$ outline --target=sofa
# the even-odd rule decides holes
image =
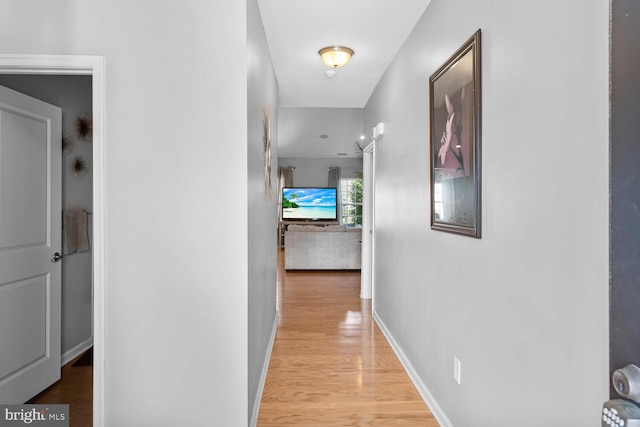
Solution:
[[[337,225],[320,226],[314,225],[290,225],[285,232],[284,247],[284,264],[285,270],[355,270],[361,268],[361,241],[362,237],[361,228],[353,228]]]

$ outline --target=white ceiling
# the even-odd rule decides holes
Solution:
[[[359,154],[355,150],[355,143],[363,143],[360,137],[363,133],[364,110],[360,108],[317,108],[279,107],[278,152],[280,157],[306,158],[314,158],[355,157]]]
[[[363,129],[355,136],[350,133],[356,125],[339,125],[333,122],[335,113],[318,114],[318,108],[360,109],[364,107],[376,85],[424,11],[431,0],[258,0],[267,39],[279,86],[279,97],[280,113],[278,139],[278,148],[280,157],[336,157],[339,152],[348,153],[348,157],[354,157],[353,143],[363,133]],[[322,62],[318,53],[321,48],[330,45],[342,45],[352,48],[355,53],[348,65],[337,69],[337,77],[327,78],[324,73],[328,68]],[[292,114],[292,108],[314,108],[316,112]],[[285,123],[289,116],[306,121],[293,124]],[[320,133],[330,136],[322,141],[324,145],[317,145]]]

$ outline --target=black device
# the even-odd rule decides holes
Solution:
[[[602,427],[640,427],[640,408],[633,403],[622,399],[609,400],[603,404],[602,415]]]

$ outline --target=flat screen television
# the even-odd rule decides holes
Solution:
[[[336,188],[324,187],[291,187],[282,189],[282,220],[297,221],[337,221],[337,192]]]

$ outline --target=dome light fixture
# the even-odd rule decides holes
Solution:
[[[341,46],[329,46],[321,49],[318,52],[321,57],[324,64],[335,69],[336,68],[346,65],[354,54],[353,50],[347,47]]]

